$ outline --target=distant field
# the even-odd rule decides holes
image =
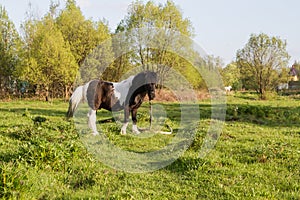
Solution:
[[[215,148],[204,158],[198,157],[203,140],[210,124],[210,100],[204,100],[199,102],[201,118],[199,122],[195,122],[196,134],[193,142],[186,152],[170,165],[157,171],[145,173],[128,173],[110,168],[96,159],[84,146],[81,137],[73,122],[65,120],[65,114],[68,106],[66,102],[56,100],[51,103],[36,101],[20,101],[0,102],[0,197],[4,199],[10,198],[15,199],[300,199],[300,99],[296,97],[281,97],[275,96],[268,101],[262,101],[256,100],[256,96],[250,93],[231,93],[227,99],[227,113],[224,128]],[[102,131],[114,144],[122,149],[134,152],[149,152],[162,148],[170,142],[178,130],[180,121],[179,103],[161,103],[155,102],[165,109],[168,118],[167,123],[174,128],[174,135],[164,135],[154,134],[149,137],[134,137],[129,129],[128,135],[124,136],[119,134],[120,125],[112,120],[110,114],[106,112],[98,112],[98,120],[102,121],[101,126]],[[139,119],[139,125],[145,127],[149,125],[148,113],[148,107],[146,103],[140,110]],[[45,122],[33,124],[36,116],[46,118]]]

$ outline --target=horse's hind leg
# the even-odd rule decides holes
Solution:
[[[99,134],[96,127],[96,110],[91,109],[88,114],[88,124],[89,128],[91,128],[93,132],[92,134],[94,135],[98,135]]]

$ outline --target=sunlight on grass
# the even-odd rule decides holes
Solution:
[[[145,131],[138,135],[132,134],[130,126],[127,135],[120,135],[122,113],[116,113],[113,117],[109,112],[99,111],[97,127],[101,132],[101,136],[93,137],[86,125],[86,112],[77,112],[83,117],[78,121],[74,120],[66,121],[65,114],[67,107],[67,103],[62,101],[55,101],[51,103],[36,101],[21,101],[1,102],[0,133],[0,197],[6,199],[10,198],[29,199],[89,199],[148,199],[218,199],[298,199],[300,191],[300,110],[298,98],[278,96],[268,101],[260,101],[255,99],[255,95],[247,93],[237,93],[228,96],[226,122],[218,139],[216,145],[208,155],[202,158],[198,157],[211,122],[211,106],[208,100],[199,101],[200,121],[191,123],[191,130],[195,131],[191,145],[181,137],[174,139],[176,134],[181,130],[179,105],[175,103],[160,104],[165,111],[165,117],[156,119],[153,129],[168,129],[164,124],[168,123],[174,130],[173,135],[166,135],[156,134],[150,131]],[[174,144],[174,148],[186,146],[186,151],[174,160],[170,157],[171,162],[162,169],[146,173],[127,173],[115,169],[111,166],[122,167],[118,159],[122,159],[129,169],[142,169],[147,165],[160,163],[159,158],[168,159],[170,151],[161,153],[160,157],[147,156]],[[138,117],[140,127],[149,127],[149,108],[146,103],[141,109]],[[45,117],[45,122],[35,122],[36,117]],[[109,159],[109,164],[104,163],[102,159]],[[114,152],[110,145],[120,150]],[[127,156],[122,158],[124,150]],[[88,144],[92,147],[87,150]]]

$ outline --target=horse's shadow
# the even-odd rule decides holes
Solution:
[[[112,123],[116,122],[116,119],[113,117],[109,118],[108,118],[97,120],[97,122],[102,124],[103,123]]]

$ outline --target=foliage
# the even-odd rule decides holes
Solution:
[[[253,89],[257,91],[260,95],[260,99],[266,99],[265,92],[272,90],[277,86],[281,79],[286,79],[287,74],[283,74],[285,68],[286,68],[289,57],[286,49],[287,41],[282,40],[278,37],[271,37],[262,33],[258,35],[252,34],[248,42],[243,49],[237,51],[237,64],[240,69],[241,74],[243,81],[244,86],[248,89]]]
[[[80,66],[92,48],[96,46],[95,41],[92,37],[96,36],[92,21],[90,20],[85,20],[85,19],[79,7],[77,7],[74,0],[68,0],[66,4],[66,8],[63,10],[61,12],[57,19],[57,23],[60,29],[63,34],[65,40],[69,42],[72,52],[75,58],[78,65]]]
[[[30,83],[40,85],[44,87],[47,91],[55,89],[53,86],[61,83],[64,86],[72,85],[75,78],[78,70],[78,66],[75,61],[74,57],[70,51],[70,47],[68,43],[64,41],[62,34],[59,29],[55,22],[54,16],[50,13],[39,21],[32,22],[28,21],[25,30],[29,32],[26,34],[31,36],[25,45],[27,45],[26,58],[24,65],[24,71],[23,75],[25,80],[30,81]],[[46,93],[46,100],[49,98],[48,93]]]
[[[79,8],[75,6],[75,1],[71,0],[67,2],[66,7],[58,13],[57,9],[58,5],[52,3],[49,11],[43,18],[39,19],[30,18],[22,25],[24,33],[25,50],[22,56],[24,59],[22,71],[22,75],[23,79],[40,88],[45,90],[46,101],[49,97],[49,92],[55,97],[57,93],[61,97],[64,95],[67,100],[69,97],[70,91],[79,71],[81,76],[78,78],[82,81],[86,81],[92,78],[99,78],[101,74],[93,73],[95,68],[100,68],[112,62],[112,54],[110,48],[111,44],[107,41],[100,50],[92,52],[94,60],[90,59],[85,63],[89,67],[80,67],[88,56],[96,46],[110,37],[107,25],[101,21],[95,23],[90,20],[86,20],[82,14]],[[89,77],[91,73],[95,77]]]
[[[119,70],[118,74],[126,70],[124,65],[127,65],[128,70],[135,66],[140,66],[144,69],[157,71],[160,77],[160,83],[162,86],[167,76],[174,76],[172,69],[178,71],[182,74],[189,80],[194,80],[190,82],[194,87],[198,87],[201,80],[201,78],[193,66],[196,54],[192,46],[190,38],[193,36],[193,29],[191,23],[188,19],[184,18],[181,11],[172,1],[168,1],[164,4],[157,5],[153,2],[149,1],[145,4],[140,1],[135,1],[129,6],[128,13],[124,19],[120,22],[116,30],[116,34],[124,33],[116,43],[118,44],[125,42],[125,44],[121,45],[125,54],[118,55],[116,61],[113,66],[115,70]],[[120,48],[119,44],[116,48]]]
[[[192,44],[193,28],[189,19],[185,18],[179,7],[172,0],[162,4],[157,4],[152,1],[133,1],[129,7],[127,15],[121,20],[113,34],[109,30],[107,21],[103,20],[95,21],[85,18],[74,0],[67,0],[64,9],[58,10],[59,4],[51,3],[48,13],[40,19],[29,17],[22,25],[22,33],[18,35],[3,6],[0,10],[1,41],[0,46],[0,78],[1,94],[6,93],[18,94],[30,91],[34,94],[39,94],[47,99],[51,96],[68,98],[73,88],[73,84],[76,76],[76,83],[82,83],[94,78],[101,78],[113,81],[119,81],[123,75],[137,67],[157,71],[160,76],[160,84],[164,86],[167,81],[175,77],[177,73],[182,75],[194,89],[205,89],[215,85],[220,76],[210,77],[220,71],[224,80],[225,85],[232,85],[235,90],[243,87],[247,89],[254,89],[260,94],[260,98],[266,98],[267,92],[273,90],[279,83],[288,81],[288,70],[286,66],[289,56],[286,51],[286,42],[277,37],[270,37],[266,34],[252,35],[244,48],[238,51],[236,63],[232,63],[222,69],[222,59],[212,56],[203,57]],[[176,84],[178,80],[174,79],[172,84]],[[295,60],[296,69],[300,68]],[[200,69],[200,74],[195,65]]]
[[[222,76],[223,81],[225,86],[232,86],[233,90],[240,90],[241,88],[241,77],[240,70],[237,65],[237,64],[233,62],[233,63],[228,64],[225,68],[222,68],[221,72],[220,72]]]
[[[85,82],[90,80],[94,78],[99,78],[104,70],[102,69],[109,66],[113,60],[113,56],[111,48],[110,34],[109,32],[108,25],[103,21],[94,22],[91,20],[86,20],[83,15],[79,7],[77,7],[74,0],[68,0],[66,4],[66,8],[63,10],[61,12],[57,18],[57,22],[58,26],[62,33],[64,38],[70,45],[71,51],[75,58],[76,62],[80,68],[81,81]]]
[[[1,90],[0,92],[0,96],[4,95],[11,91],[5,91],[14,89],[12,83],[18,78],[19,74],[19,69],[20,59],[19,55],[21,47],[21,41],[13,23],[9,18],[7,12],[4,7],[0,6],[0,86]]]
[[[68,99],[76,77],[78,77],[78,82],[82,82],[95,78],[99,78],[105,67],[108,67],[113,61],[113,54],[111,48],[110,33],[108,27],[107,22],[101,21],[94,22],[90,19],[86,20],[74,0],[68,0],[64,9],[58,10],[59,4],[51,3],[48,13],[41,18],[35,18],[33,13],[28,13],[29,18],[21,25],[22,31],[22,44],[19,34],[15,29],[13,23],[9,20],[5,9],[1,7],[0,13],[1,21],[1,32],[0,36],[1,40],[0,47],[1,56],[0,61],[0,78],[1,92],[7,93],[14,89],[23,93],[31,91],[34,94],[38,94],[44,97],[48,100],[50,96],[55,97],[64,97]]]
[[[221,71],[223,65],[223,61],[220,57],[216,57],[212,55],[209,55],[202,57],[199,55],[197,55],[194,64],[196,67],[197,65],[200,70],[201,74],[201,78],[199,82],[199,87],[197,88],[206,89],[211,89],[213,90],[219,88],[223,88],[224,86],[221,75],[220,71]]]
[[[124,33],[119,33],[121,32],[116,31],[116,34],[113,34],[111,43],[112,45],[112,50],[114,55],[114,59],[111,65],[105,70],[104,69],[103,75],[107,80],[111,80],[116,82],[120,80],[123,74],[124,75],[125,74],[127,70],[132,69],[133,66],[130,60],[132,54],[130,51],[130,43],[128,39],[124,36]]]

